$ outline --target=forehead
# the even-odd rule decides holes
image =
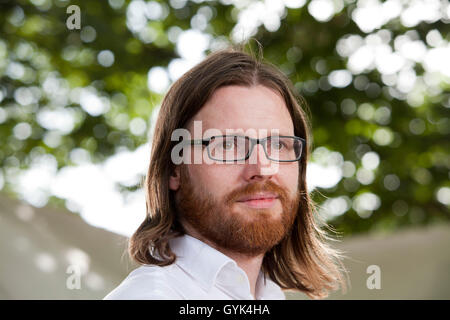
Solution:
[[[239,132],[240,130],[262,132],[266,131],[268,136],[272,130],[277,130],[278,134],[283,135],[294,135],[294,130],[292,120],[289,112],[283,98],[277,92],[270,88],[260,85],[248,87],[240,86],[228,86],[219,88],[197,114],[191,120],[187,128],[192,131],[194,121],[201,121],[203,132],[208,129],[217,129],[225,133]]]

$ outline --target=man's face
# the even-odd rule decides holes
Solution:
[[[267,159],[262,146],[257,144],[248,160],[243,163],[184,164],[178,167],[179,176],[170,178],[170,188],[176,191],[177,207],[182,218],[193,228],[204,237],[225,249],[248,255],[255,255],[264,253],[282,240],[290,229],[295,219],[300,198],[298,194],[299,172],[298,162],[276,163],[275,170],[271,169],[271,161]],[[212,128],[221,130],[223,134],[230,134],[230,129],[243,133],[255,132],[247,135],[253,138],[263,138],[275,130],[281,135],[294,136],[294,128],[289,112],[282,98],[274,91],[266,87],[259,85],[250,87],[230,86],[220,88],[190,122],[188,128],[193,135],[193,121],[202,121],[202,131]],[[202,139],[199,135],[193,139]]]

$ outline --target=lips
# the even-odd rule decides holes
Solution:
[[[268,200],[277,199],[278,197],[278,195],[274,193],[256,193],[256,194],[245,196],[237,200],[239,202],[243,202],[257,200]]]

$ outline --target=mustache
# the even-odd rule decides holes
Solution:
[[[288,192],[282,187],[270,180],[263,182],[255,182],[241,187],[236,189],[231,192],[226,196],[225,201],[227,204],[231,204],[235,202],[239,199],[244,196],[249,196],[259,192],[270,192],[278,194],[279,199],[283,202],[288,200]]]

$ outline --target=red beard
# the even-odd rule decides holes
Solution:
[[[224,199],[217,200],[207,191],[194,185],[189,176],[186,168],[181,167],[181,185],[176,197],[180,216],[202,236],[224,249],[250,256],[254,256],[265,253],[281,241],[289,233],[296,218],[300,198],[298,191],[294,197],[290,197],[287,191],[270,180],[263,182],[250,183],[227,194]],[[259,192],[275,192],[279,197],[271,208],[251,208],[236,201],[242,197],[253,194]]]

